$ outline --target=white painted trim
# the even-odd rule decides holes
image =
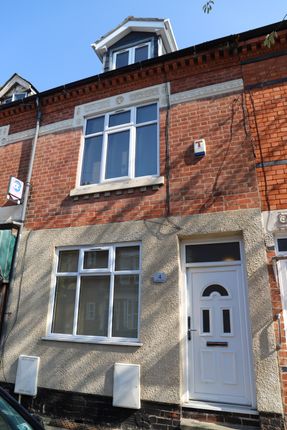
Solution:
[[[9,132],[10,125],[5,125],[7,126],[1,126],[0,129],[0,146],[2,146],[6,144]]]
[[[186,102],[198,100],[205,98],[219,96],[228,94],[233,92],[242,91],[244,87],[242,79],[237,79],[235,80],[227,81],[222,83],[209,85],[204,87],[196,88],[191,90],[173,94],[172,93],[170,97],[170,101],[171,105]]]
[[[9,132],[9,125],[0,128],[0,146],[2,146],[21,141],[26,140],[32,139],[35,134],[35,128],[25,130],[21,132],[13,133],[9,135],[6,130],[3,130],[3,135],[6,131],[6,136],[1,140],[1,129],[4,129],[4,127],[8,127]],[[73,128],[73,120],[71,119],[60,121],[43,126],[40,127],[39,135],[41,136],[54,133],[61,131],[68,130]]]
[[[141,32],[150,32],[156,34],[162,38],[165,48],[167,52],[173,52],[178,50],[177,44],[174,35],[169,19],[167,19],[160,21],[143,21],[131,20],[126,22],[119,27],[107,34],[106,36],[95,42],[91,45],[94,50],[100,59],[102,61],[103,56],[108,48],[109,48],[128,34],[133,31],[134,32],[138,31]]]
[[[75,188],[70,191],[70,196],[77,196],[102,192],[106,192],[126,189],[157,185],[164,185],[164,179],[163,175],[158,177],[148,177],[137,179],[130,179],[124,180],[105,183],[99,185],[95,184],[91,185],[87,185]]]
[[[75,337],[66,337],[63,335],[59,336],[47,335],[48,336],[44,336],[40,339],[47,341],[54,341],[67,342],[78,343],[95,344],[108,345],[127,346],[131,346],[136,347],[143,346],[143,343],[142,343],[138,341],[132,342],[134,341],[125,341],[119,342],[121,341],[116,341],[100,340],[90,339],[87,337],[79,337],[81,336]]]
[[[138,104],[147,104],[151,102],[155,102],[159,103],[159,108],[165,107],[167,105],[166,84],[161,84],[153,86],[129,92],[123,93],[119,95],[110,97],[76,106],[74,112],[73,127],[83,127],[85,122],[85,118],[102,114],[134,106]]]
[[[31,91],[31,94],[35,94],[35,92],[32,87],[30,83],[16,74],[16,75],[13,76],[0,91],[0,98],[2,98],[16,83],[23,87],[24,88]]]

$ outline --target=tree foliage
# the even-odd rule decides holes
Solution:
[[[204,13],[210,14],[209,13],[212,9],[212,8],[214,5],[214,0],[210,0],[208,1],[203,5],[203,9]]]
[[[263,43],[264,46],[269,48],[273,45],[274,45],[276,40],[278,37],[276,30],[275,30],[270,33],[271,34],[266,35],[265,39]],[[214,6],[215,0],[208,0],[208,1],[204,3],[202,8],[203,8],[204,13],[209,14]],[[287,16],[287,14],[286,14],[283,19],[282,21],[284,21]]]

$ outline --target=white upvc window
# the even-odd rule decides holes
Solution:
[[[4,98],[2,103],[5,104],[13,102],[19,100],[21,100],[27,97],[27,92],[13,92],[12,94],[5,98]]]
[[[127,244],[117,244],[105,246],[81,247],[66,248],[57,250],[56,270],[51,295],[51,312],[47,337],[60,340],[95,342],[137,342],[139,326],[139,293],[141,260],[140,253],[140,246],[137,242]]]
[[[144,43],[134,46],[128,48],[113,52],[112,57],[112,69],[116,69],[122,67],[135,63],[146,60],[151,58],[151,42]]]
[[[157,102],[107,113],[93,118],[87,118],[85,124],[85,132],[81,174],[80,181],[80,186],[95,184],[101,184],[115,181],[132,179],[155,176],[159,176],[159,152],[158,119],[159,115]]]

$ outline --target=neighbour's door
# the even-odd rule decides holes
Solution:
[[[251,405],[251,378],[250,361],[248,357],[248,338],[246,320],[247,316],[245,307],[241,265],[229,265],[220,267],[201,267],[188,269],[188,346],[188,358],[189,389],[191,399],[215,402],[245,405]]]

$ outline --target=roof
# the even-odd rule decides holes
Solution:
[[[178,51],[144,61],[145,65],[157,65],[161,63],[181,58],[190,55],[203,53],[208,50],[235,45],[240,42],[246,42],[253,39],[265,36],[275,30],[278,32],[283,30],[287,30],[287,20],[281,21],[233,35],[226,36],[182,49]],[[116,76],[128,73],[141,68],[143,63],[134,63],[132,64],[121,68],[95,75],[90,76],[76,81],[69,82],[63,85],[45,90],[39,93],[39,97],[45,97],[53,95],[61,91],[66,91],[70,89],[76,88],[79,86],[103,80],[104,78]],[[0,105],[0,111],[7,109],[8,105]],[[23,100],[14,102],[14,105],[25,103],[25,100]],[[266,53],[266,56],[273,56],[271,48],[270,53]],[[32,100],[35,96],[31,96]]]
[[[140,18],[129,16],[123,22],[96,41],[91,45],[102,62],[102,59],[107,49],[132,31],[149,32],[153,32],[161,36],[165,48],[167,53],[177,51],[178,48],[169,19],[153,18]]]
[[[8,92],[12,89],[15,84],[16,84],[20,85],[28,90],[30,90],[31,94],[35,94],[38,93],[38,92],[34,86],[27,80],[23,78],[19,75],[16,73],[14,73],[3,85],[0,89],[0,98],[1,98]]]

